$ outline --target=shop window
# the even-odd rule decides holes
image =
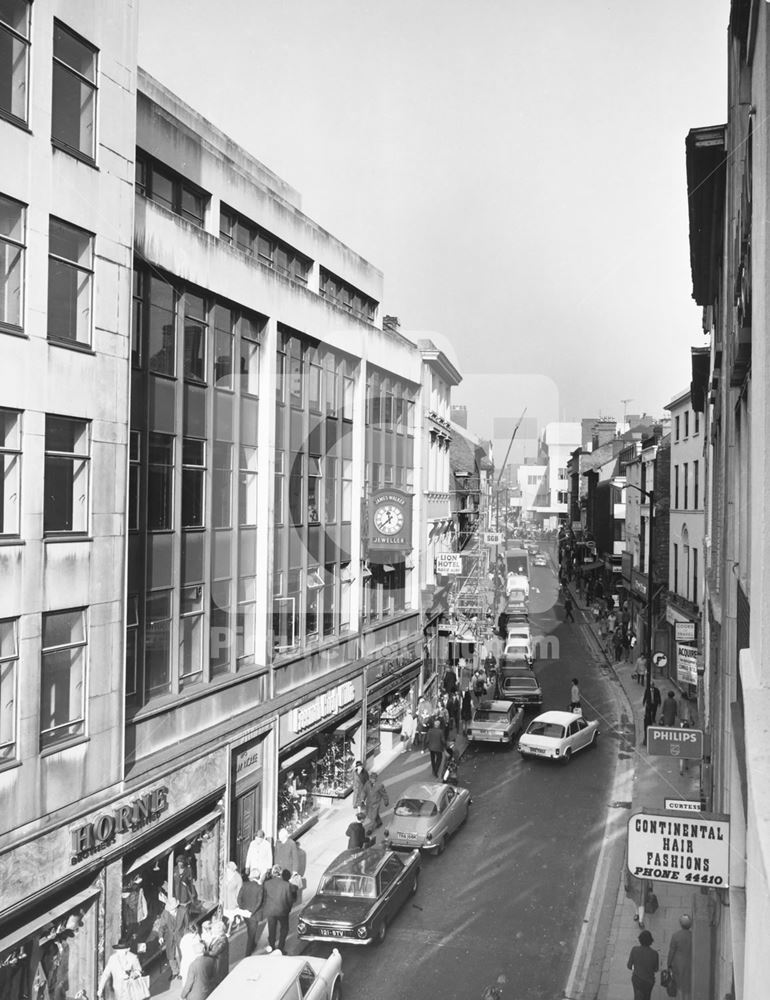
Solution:
[[[317,789],[317,762],[318,748],[313,745],[291,754],[280,765],[278,788],[278,828],[284,827],[291,834],[296,834],[318,813],[320,806],[316,799]]]
[[[18,618],[0,620],[0,763],[13,759],[16,755],[16,732],[18,661],[19,656],[18,639]]]
[[[0,996],[5,1000],[26,1000],[31,997],[58,999],[93,996],[93,986],[96,981],[96,961],[98,953],[98,895],[94,890],[79,894],[81,899],[47,911],[36,931],[16,941],[6,951],[0,951]]]
[[[405,689],[388,694],[380,701],[380,730],[388,732],[397,733],[401,731],[403,720],[412,707],[409,695],[410,690],[407,686]]]
[[[375,701],[368,704],[367,711],[366,736],[366,757],[376,756],[380,750],[380,736],[381,702]]]
[[[360,721],[357,721],[341,726],[333,731],[319,734],[316,740],[319,751],[316,766],[316,794],[334,798],[343,797],[349,793],[353,785],[355,757],[354,738],[360,726]]]
[[[230,668],[230,662],[232,646],[231,601],[231,580],[223,580],[214,582],[211,587],[210,638],[210,667],[212,676],[216,676],[227,672]]]
[[[87,643],[87,629],[85,608],[45,613],[42,622],[42,657],[41,680],[40,744],[44,750],[85,734],[85,702]]]
[[[52,121],[52,138],[55,144],[92,162],[95,155],[95,139],[97,50],[58,21],[54,21],[53,54]]]
[[[184,688],[202,679],[203,671],[204,606],[203,601],[203,586],[199,584],[181,589],[180,603],[180,686]]]

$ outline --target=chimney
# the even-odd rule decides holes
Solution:
[[[384,315],[383,320],[383,329],[398,332],[400,328],[400,323],[397,316]]]

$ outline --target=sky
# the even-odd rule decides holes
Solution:
[[[384,314],[397,315],[404,330],[432,331],[451,342],[463,380],[452,400],[468,406],[468,427],[490,438],[494,420],[526,413],[544,422],[645,412],[661,416],[664,405],[689,383],[690,346],[704,346],[700,311],[691,298],[684,138],[691,128],[725,122],[728,0],[267,0],[140,0],[139,64],[300,192],[303,212],[385,273]]]

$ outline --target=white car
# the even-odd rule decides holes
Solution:
[[[523,659],[528,663],[532,663],[532,648],[531,635],[524,638],[519,636],[511,638],[510,634],[503,651],[503,656],[515,659]]]
[[[490,701],[482,700],[473,714],[467,734],[469,740],[475,742],[487,742],[511,745],[523,727],[524,711],[522,706],[506,700],[494,700]]]
[[[342,987],[341,954],[335,947],[327,959],[305,956],[286,956],[277,951],[269,955],[246,957],[233,969],[210,995],[208,1000],[300,1000],[340,1000]]]
[[[518,741],[518,749],[523,757],[542,757],[560,761],[566,765],[574,754],[587,747],[596,747],[599,735],[598,724],[595,720],[589,721],[570,712],[558,711],[548,711],[536,717],[529,725]]]
[[[542,553],[539,553],[534,556],[533,561],[533,565],[539,567],[547,567],[548,561],[546,555]]]

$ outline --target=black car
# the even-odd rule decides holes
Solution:
[[[316,894],[299,915],[297,929],[300,939],[308,941],[338,941],[363,945],[384,941],[388,925],[406,900],[417,891],[421,852],[414,850],[407,854],[400,854],[381,845],[359,850],[345,850],[331,863],[321,878]]]

